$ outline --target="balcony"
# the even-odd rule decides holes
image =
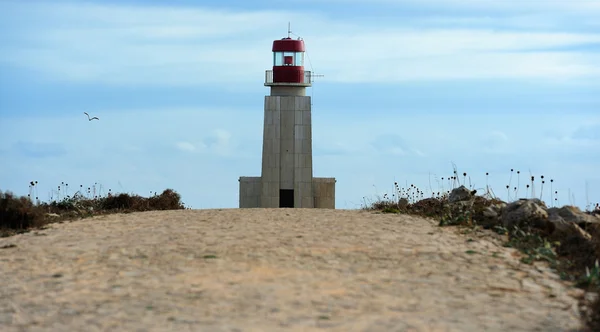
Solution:
[[[307,87],[311,86],[312,80],[311,71],[304,71],[302,76],[299,82],[274,82],[273,70],[267,70],[265,74],[265,81],[264,86],[280,86],[303,87]],[[293,79],[289,79],[289,81],[293,81]]]

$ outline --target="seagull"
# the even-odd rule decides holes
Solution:
[[[89,114],[86,112],[83,113],[86,115],[87,115],[89,121],[95,120],[93,119],[99,120],[99,119],[98,117],[94,117],[90,118]]]

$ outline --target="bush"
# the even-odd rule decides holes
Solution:
[[[142,205],[143,198],[139,196],[122,193],[122,194],[115,195],[100,199],[100,208],[104,210],[141,210],[140,208],[143,204]]]
[[[4,193],[0,191],[0,229],[25,229],[35,227],[40,227],[45,224],[43,212],[26,197],[15,197],[12,193],[8,192]]]
[[[167,210],[184,209],[185,207],[181,201],[181,197],[178,193],[171,189],[166,189],[158,196],[151,197],[148,201],[150,209],[155,210]]]
[[[0,235],[5,236],[35,228],[39,228],[49,223],[76,218],[82,218],[100,214],[157,210],[167,210],[186,209],[181,201],[181,196],[172,189],[166,189],[159,195],[147,198],[136,195],[121,193],[121,194],[91,199],[77,193],[71,197],[69,196],[59,201],[53,201],[49,203],[34,204],[28,197],[17,197],[9,192],[4,193],[0,192]]]
[[[100,205],[103,210],[121,210],[127,212],[157,210],[169,210],[186,209],[181,201],[181,197],[178,193],[171,189],[166,189],[159,195],[147,198],[136,195],[125,194],[121,194],[100,199]]]

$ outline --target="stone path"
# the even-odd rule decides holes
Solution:
[[[519,262],[519,255],[514,249],[504,248],[497,240],[459,234],[457,228],[439,228],[434,221],[415,217],[356,211],[304,209],[211,210],[164,211],[104,216],[51,226],[44,230],[0,239],[0,300],[0,331],[299,331],[576,331],[581,326],[575,296],[581,296],[581,292],[565,284],[543,264],[526,265]]]

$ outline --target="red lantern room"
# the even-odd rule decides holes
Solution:
[[[304,57],[305,47],[303,39],[293,39],[289,37],[279,40],[275,40],[272,47],[273,55],[273,68],[271,73],[267,72],[267,76],[266,85],[291,85],[310,86],[310,71],[305,72],[304,67]]]

